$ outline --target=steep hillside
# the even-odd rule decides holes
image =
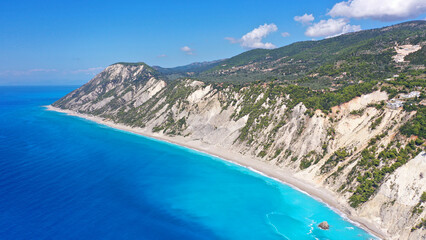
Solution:
[[[426,130],[425,79],[424,56],[418,54],[426,42],[424,21],[406,23],[382,29],[370,30],[315,42],[304,42],[273,50],[254,50],[227,60],[199,75],[218,73],[233,77],[233,67],[253,64],[274,66],[276,60],[286,55],[291,55],[293,67],[302,66],[305,72],[314,73],[332,79],[334,89],[317,89],[275,80],[241,84],[237,83],[224,83],[220,77],[214,81],[200,81],[189,77],[171,80],[161,73],[143,63],[120,63],[111,65],[85,85],[51,105],[55,107],[98,117],[156,134],[197,142],[254,158],[282,170],[291,171],[298,177],[319,187],[332,190],[341,203],[346,204],[350,212],[372,222],[386,233],[389,238],[416,239],[426,235],[426,211],[422,211],[426,204],[426,160],[424,139]],[[323,62],[335,61],[333,66],[340,69],[344,66],[360,66],[358,59],[367,59],[364,65],[386,63],[387,67],[375,69],[345,67],[344,77],[339,78],[327,72],[319,73]],[[277,74],[288,62],[287,57],[268,73]],[[358,77],[364,81],[354,81],[357,71],[363,71]],[[255,68],[251,70],[254,75],[265,72]],[[392,74],[385,73],[388,68],[393,70]],[[306,60],[295,60],[298,56]],[[264,58],[265,54],[272,59]]]
[[[375,29],[345,34],[337,37],[316,41],[297,42],[287,46],[271,50],[263,49],[257,49],[249,51],[223,61],[217,66],[196,76],[205,81],[221,82],[244,83],[251,81],[262,81],[275,80],[317,87],[328,87],[334,84],[341,84],[347,81],[368,80],[389,77],[396,73],[401,66],[394,66],[392,57],[395,53],[395,43],[402,45],[410,44],[417,45],[426,38],[426,21],[413,21],[379,29]]]

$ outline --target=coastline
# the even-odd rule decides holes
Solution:
[[[282,168],[278,168],[275,166],[248,156],[233,152],[227,149],[211,145],[195,140],[191,140],[181,136],[171,137],[158,133],[154,133],[142,128],[135,128],[103,119],[103,118],[90,115],[82,114],[69,110],[60,109],[49,105],[44,107],[49,111],[53,111],[67,114],[67,115],[79,117],[99,124],[108,126],[112,128],[136,134],[188,148],[193,150],[211,155],[225,161],[241,166],[257,173],[285,184],[299,191],[312,197],[316,200],[325,204],[334,211],[355,225],[363,229],[375,237],[381,239],[386,239],[388,238],[382,229],[379,228],[372,223],[365,220],[357,216],[354,210],[349,207],[345,202],[338,201],[337,195],[329,190],[315,185],[297,177],[293,173],[286,169]]]

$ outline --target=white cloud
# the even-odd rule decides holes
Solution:
[[[360,25],[352,25],[348,24],[348,20],[342,18],[338,19],[334,19],[322,20],[320,22],[316,23],[306,29],[305,35],[311,37],[331,37],[340,35],[346,33],[351,32],[360,31],[361,29]]]
[[[30,69],[28,70],[9,70],[1,71],[0,74],[1,75],[21,76],[24,75],[30,75],[34,73],[45,73],[56,72],[59,70],[55,69]]]
[[[84,69],[79,69],[70,71],[71,74],[80,74],[95,75],[100,72],[105,68],[102,67],[94,67],[90,68]]]
[[[240,39],[236,39],[232,37],[225,37],[225,40],[228,40],[230,43],[234,44],[235,43],[239,43],[242,41]]]
[[[295,16],[294,19],[295,21],[300,22],[304,25],[310,25],[312,21],[314,21],[315,18],[314,18],[313,14],[309,14],[309,16],[306,12],[304,15],[300,16]]]
[[[335,4],[328,14],[333,17],[362,18],[369,18],[383,21],[406,20],[404,19],[414,18],[426,12],[426,0],[349,0]]]
[[[91,67],[93,68],[81,69],[73,70],[69,70],[45,69],[38,69],[18,70],[10,70],[2,71],[1,70],[0,75],[21,76],[33,75],[38,74],[49,73],[66,74],[64,75],[71,74],[83,74],[94,75],[100,72],[105,68],[101,67]]]
[[[181,52],[182,50],[185,54],[190,55],[194,55],[193,49],[189,48],[191,47],[185,46],[181,48]]]
[[[258,26],[260,27],[254,29],[243,36],[239,39],[228,37],[224,38],[232,43],[240,43],[240,45],[244,48],[251,49],[258,48],[271,49],[276,47],[274,44],[266,42],[266,43],[262,42],[263,38],[264,38],[268,35],[273,32],[276,32],[278,29],[276,25],[272,23],[273,24],[266,24],[262,25]]]
[[[31,69],[27,71],[31,72],[29,73],[34,72],[55,72],[58,70],[54,69]]]
[[[286,37],[290,36],[290,33],[286,32],[282,32],[281,35],[282,37]]]
[[[165,54],[161,54],[156,57],[160,58],[164,58],[168,56]]]

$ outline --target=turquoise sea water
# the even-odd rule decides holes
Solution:
[[[221,160],[215,157],[178,146],[124,132],[78,118],[55,112],[46,111],[41,105],[48,105],[75,88],[72,87],[0,87],[0,239],[263,239],[369,239],[373,236],[345,220],[326,206],[310,197],[285,185],[244,168]],[[332,228],[327,231],[321,230],[316,226],[322,221],[328,221]]]

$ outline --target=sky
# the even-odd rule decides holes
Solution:
[[[406,21],[426,19],[426,0],[418,0],[284,0],[256,1],[249,0],[181,1],[136,1],[126,0],[116,1],[76,0],[72,1],[52,0],[1,0],[0,5],[0,85],[80,85],[88,81],[107,66],[117,62],[144,62],[152,66],[172,67],[198,62],[228,58],[254,48],[264,48],[271,49],[284,46],[298,41],[318,40],[350,32],[387,26]]]

